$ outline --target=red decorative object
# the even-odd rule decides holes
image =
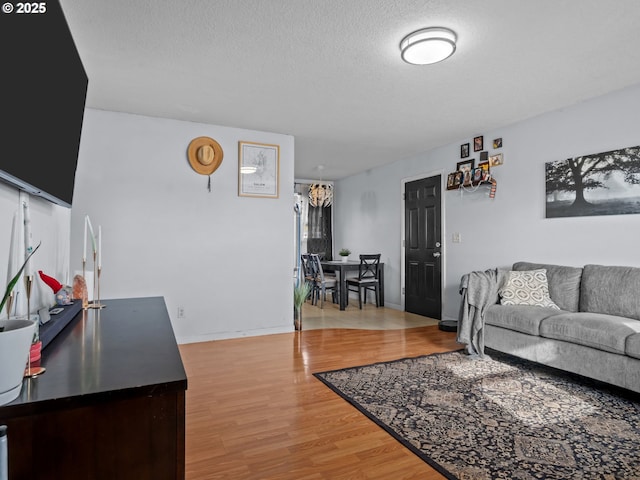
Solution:
[[[54,294],[58,292],[59,290],[63,288],[63,285],[54,278],[44,274],[42,270],[38,271],[40,277],[48,286],[52,288]]]
[[[42,341],[38,341],[38,342],[32,344],[30,350],[30,362],[33,363],[38,361],[41,359],[41,355]]]

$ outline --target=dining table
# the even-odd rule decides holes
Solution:
[[[340,310],[345,310],[348,303],[348,295],[346,279],[350,272],[355,272],[355,275],[349,275],[357,278],[361,261],[322,260],[321,264],[324,272],[332,272],[336,273],[339,289],[338,297]],[[379,288],[379,306],[384,306],[384,263],[380,261],[378,274]]]

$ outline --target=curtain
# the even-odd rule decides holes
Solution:
[[[332,238],[331,221],[332,207],[314,207],[309,204],[308,211],[308,228],[307,251],[310,253],[316,253],[324,260],[332,260]]]

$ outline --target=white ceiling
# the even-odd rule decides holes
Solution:
[[[295,135],[295,178],[334,180],[444,145],[467,140],[475,135],[640,82],[640,1],[634,0],[144,0],[60,0],[89,78],[87,107]],[[398,44],[407,33],[427,26],[446,26],[458,34],[457,52],[445,62],[428,66],[410,66],[400,59]]]

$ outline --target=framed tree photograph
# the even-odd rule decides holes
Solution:
[[[483,150],[483,136],[477,136],[476,138],[475,136],[473,142],[474,146],[474,151],[479,151]]]
[[[279,194],[279,145],[263,144],[245,141],[239,141],[238,196],[260,197],[269,198],[278,198]]]
[[[470,151],[470,144],[468,143],[464,144],[462,144],[461,147],[460,158],[465,158],[469,157]]]
[[[637,180],[640,167],[640,145],[615,150],[576,156],[571,158],[545,163],[546,197],[546,218],[595,216],[608,215],[640,214],[640,185]]]

